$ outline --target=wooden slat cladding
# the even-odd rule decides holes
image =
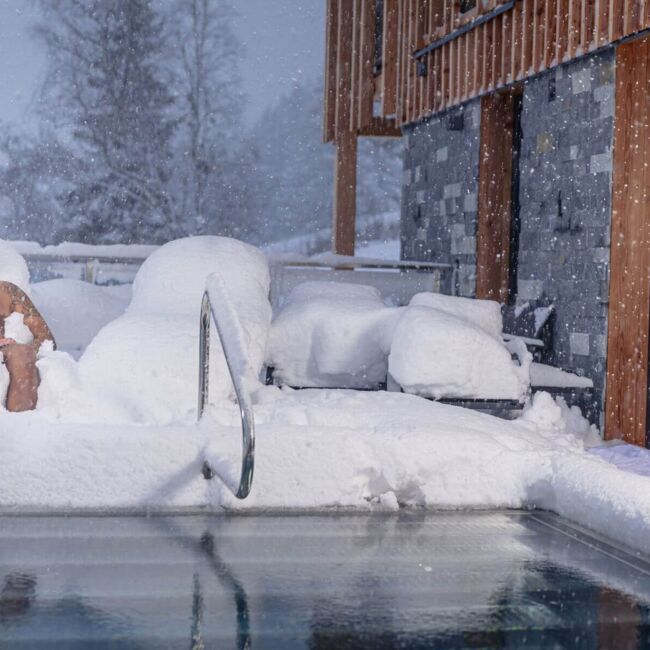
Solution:
[[[478,0],[477,10],[460,16],[458,0],[383,0],[384,11],[381,73],[375,78],[369,57],[374,53],[374,32],[375,0],[326,0],[328,20],[327,33],[327,60],[324,134],[326,141],[335,138],[335,116],[340,103],[349,104],[341,112],[349,118],[349,130],[358,132],[371,130],[378,117],[395,118],[398,125],[413,122],[490,91],[496,90],[556,65],[610,44],[639,31],[650,28],[650,0],[515,0],[514,5],[498,16],[472,28],[472,20],[483,20],[487,12],[509,5],[508,0]],[[450,41],[422,56],[418,62],[413,56],[416,51],[445,36],[452,36]],[[334,92],[332,88],[345,89],[345,84],[333,82],[336,71],[347,70],[351,78],[347,93]],[[340,34],[350,34],[350,48],[341,47]],[[381,116],[373,115],[372,106],[375,98],[380,100]],[[461,26],[470,30],[454,38],[452,33]],[[347,20],[360,23],[354,27],[343,25]]]
[[[648,393],[648,333],[650,325],[650,208],[648,204],[650,175],[648,168],[650,164],[650,108],[646,99],[650,91],[650,37],[646,36],[622,45],[617,49],[616,112],[613,170],[611,272],[609,306],[607,384],[605,430],[607,438],[623,438],[628,442],[645,446],[646,440]]]
[[[478,212],[477,253],[477,279],[476,292],[478,298],[495,300],[504,304],[509,298],[510,272],[509,268],[512,213],[512,181],[515,91],[507,91],[484,96],[481,100],[481,113]]]
[[[387,117],[393,117],[396,111],[397,85],[398,50],[398,31],[399,27],[398,0],[384,0],[384,6],[382,54],[382,72],[380,77],[381,99],[381,106],[382,114]]]

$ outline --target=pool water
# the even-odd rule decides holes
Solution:
[[[16,648],[352,648],[650,648],[650,562],[596,538],[553,515],[521,512],[431,513],[409,511],[389,516],[248,516],[0,517],[0,647]]]

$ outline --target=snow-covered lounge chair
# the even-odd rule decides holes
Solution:
[[[588,390],[592,383],[588,380],[533,361],[526,344],[541,348],[534,336],[504,335],[501,308],[496,302],[454,297],[431,293],[417,294],[407,307],[393,308],[385,306],[377,289],[368,286],[323,282],[308,282],[293,289],[282,309],[276,314],[271,328],[267,353],[267,382],[297,388],[345,388],[371,390],[399,390],[427,398],[506,416],[517,415],[531,392],[539,385],[554,392]]]

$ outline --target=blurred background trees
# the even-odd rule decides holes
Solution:
[[[42,18],[34,33],[47,51],[48,70],[40,93],[40,126],[36,134],[24,134],[0,126],[0,237],[54,243],[67,239],[91,243],[157,243],[188,234],[222,234],[261,244],[323,229],[330,226],[333,152],[321,142],[322,79],[298,84],[251,127],[243,122],[245,101],[240,75],[241,47],[232,26],[236,13],[229,0],[40,0]],[[399,210],[400,145],[397,141],[367,140],[360,142],[358,211],[361,216]]]

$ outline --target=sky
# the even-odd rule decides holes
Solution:
[[[241,71],[245,93],[248,99],[245,115],[246,122],[249,126],[259,117],[266,107],[273,105],[297,83],[321,74],[324,62],[325,0],[231,0],[239,15],[235,28],[243,47]],[[33,0],[0,0],[0,117],[0,121],[20,127],[31,128],[36,122],[33,104],[45,71],[46,61],[40,46],[31,33],[33,24],[38,17],[37,3]]]

